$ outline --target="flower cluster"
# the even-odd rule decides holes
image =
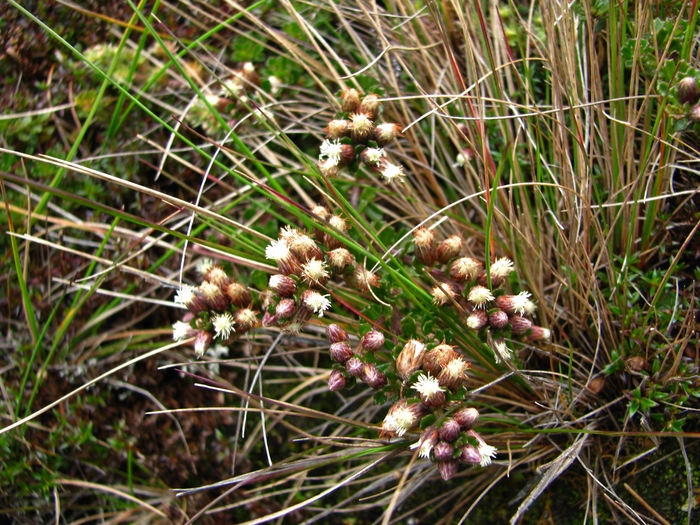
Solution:
[[[507,294],[501,288],[513,270],[513,262],[506,258],[498,258],[490,266],[488,274],[481,262],[471,257],[462,255],[464,241],[459,235],[453,235],[439,243],[435,242],[433,231],[421,226],[414,231],[415,257],[418,262],[426,266],[432,267],[432,274],[438,282],[430,291],[434,304],[441,306],[456,306],[465,316],[465,324],[468,328],[477,332],[490,342],[496,362],[512,360],[511,350],[506,345],[506,337],[522,337],[532,341],[537,340],[549,339],[551,333],[548,329],[534,325],[526,316],[534,314],[535,306],[526,290],[516,295]],[[439,265],[443,266],[444,270],[438,269]]]
[[[472,428],[479,415],[476,409],[465,407],[463,399],[464,385],[470,365],[456,347],[443,343],[429,349],[421,340],[409,339],[395,355],[384,355],[385,337],[381,331],[373,328],[362,336],[354,347],[346,330],[336,324],[327,326],[326,335],[330,344],[329,351],[332,360],[337,363],[328,380],[329,391],[337,391],[351,386],[358,380],[395,399],[381,425],[381,435],[386,438],[401,437],[408,432],[418,430],[429,415],[436,423],[424,430],[413,448],[420,447],[420,456],[437,463],[440,474],[446,480],[454,476],[459,462],[487,466],[496,453],[496,449],[488,445]]]
[[[227,345],[236,337],[255,328],[258,322],[257,313],[253,308],[253,300],[251,292],[246,286],[231,279],[222,267],[214,264],[208,259],[203,259],[198,265],[197,270],[205,280],[197,287],[183,285],[176,294],[175,301],[185,306],[189,310],[183,319],[173,324],[173,340],[180,341],[194,337],[194,348],[198,356],[202,356],[215,340]]]
[[[397,123],[377,123],[381,104],[379,96],[371,93],[363,96],[355,89],[350,88],[342,91],[342,112],[337,118],[330,121],[324,131],[328,134],[320,148],[318,168],[326,176],[335,177],[345,166],[355,170],[361,164],[382,177],[385,182],[402,181],[404,176],[403,167],[392,163],[387,159],[384,147],[400,134],[401,128]]]

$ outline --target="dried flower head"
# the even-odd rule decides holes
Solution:
[[[356,265],[352,273],[346,276],[345,279],[348,284],[353,287],[364,293],[369,293],[371,289],[380,286],[380,281],[376,274],[358,265]]]
[[[422,226],[413,231],[415,247],[415,255],[419,262],[427,266],[431,266],[435,264],[437,260],[437,250],[434,241],[434,232]]]
[[[383,178],[385,183],[389,184],[395,181],[398,182],[403,182],[404,174],[403,166],[390,163],[386,159],[382,159],[382,162],[379,163],[378,168],[379,173]]]
[[[395,138],[401,134],[401,126],[395,123],[383,123],[377,125],[373,131],[372,137],[379,147],[384,147],[388,144]]]
[[[449,362],[460,357],[460,355],[455,351],[453,346],[444,343],[439,345],[438,345],[425,354],[423,362],[423,368],[427,371],[434,377],[438,377],[439,375]]]
[[[500,338],[492,341],[492,348],[494,352],[494,359],[497,364],[502,361],[506,361],[508,362],[512,360],[512,352],[508,348],[504,339]]]
[[[350,135],[351,126],[351,122],[349,120],[341,119],[337,119],[335,120],[331,120],[323,131],[327,133],[327,139],[339,139]]]
[[[347,113],[351,113],[355,111],[359,108],[360,102],[360,95],[359,91],[353,88],[343,89],[340,96],[342,103],[342,112]]]
[[[220,287],[208,281],[203,281],[199,288],[209,309],[220,312],[221,312],[229,308],[229,300]]]
[[[416,339],[410,339],[404,346],[396,359],[396,370],[398,375],[401,379],[406,380],[415,372],[421,368],[426,350],[426,345]]]
[[[379,110],[381,103],[379,95],[372,93],[365,95],[362,100],[358,112],[369,114],[374,121],[378,116]]]
[[[341,275],[351,268],[355,263],[355,258],[346,248],[337,248],[327,253],[328,263],[334,274]]]
[[[441,372],[439,373],[438,378],[440,385],[446,388],[452,392],[456,392],[462,386],[464,381],[467,377],[467,371],[470,367],[469,363],[466,362],[460,357],[448,362]]]
[[[249,331],[256,327],[258,321],[257,312],[249,308],[241,308],[234,313],[235,331],[239,333],[244,333]]]
[[[232,304],[240,308],[244,308],[250,305],[252,301],[252,297],[250,292],[246,286],[237,282],[230,282],[224,289],[226,296],[228,297]]]

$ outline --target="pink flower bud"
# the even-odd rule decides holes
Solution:
[[[477,447],[470,444],[466,444],[462,446],[460,453],[459,461],[466,464],[471,465],[476,465],[481,463],[481,455]]]
[[[281,321],[285,321],[291,318],[295,313],[297,308],[294,299],[290,298],[282,298],[277,305],[275,311],[275,316]]]
[[[479,415],[479,411],[474,408],[468,407],[470,408],[464,408],[460,410],[453,415],[453,419],[457,422],[461,429],[462,430],[470,430],[474,425],[478,419]]]
[[[361,341],[361,345],[363,349],[369,352],[374,352],[382,348],[385,342],[385,338],[383,334],[379,331],[375,329],[372,329],[363,336]]]
[[[333,370],[330,375],[328,381],[328,387],[330,391],[338,391],[343,389],[347,385],[347,380],[342,372],[338,370]]]
[[[533,341],[546,340],[550,339],[551,335],[551,331],[549,329],[538,326],[531,326],[531,332],[526,339]]]
[[[277,316],[266,311],[263,316],[262,321],[262,326],[265,327],[270,327],[277,326],[279,325]]]
[[[448,419],[443,422],[439,430],[440,438],[444,441],[451,443],[455,441],[460,435],[461,430],[459,424],[456,420],[452,419]]]
[[[487,314],[482,310],[474,310],[467,318],[466,323],[467,327],[474,331],[478,331],[488,324],[489,319]]]
[[[352,357],[345,363],[346,371],[350,376],[358,378],[363,375],[365,365],[361,359],[357,357]]]
[[[282,297],[291,297],[296,293],[297,285],[295,280],[287,275],[278,274],[270,277],[268,285],[269,288]]]
[[[361,380],[365,383],[372,388],[376,390],[380,389],[387,385],[388,381],[386,375],[381,372],[377,369],[375,365],[369,363],[364,365],[364,368],[361,376]]]
[[[346,331],[340,326],[336,324],[331,324],[326,327],[326,336],[328,340],[331,344],[341,342],[348,341],[349,337]]]
[[[453,454],[454,450],[453,446],[449,443],[445,441],[439,441],[433,449],[433,455],[436,461],[441,462],[445,461],[449,461],[453,459]]]
[[[437,467],[441,477],[445,482],[452,478],[456,474],[458,466],[458,460],[449,460],[438,463]]]
[[[521,335],[525,333],[532,328],[532,322],[527,318],[517,315],[510,318],[509,320],[511,327],[511,333],[514,335]]]
[[[502,329],[508,324],[509,320],[508,315],[503,310],[497,310],[489,314],[488,320],[489,318],[489,323],[493,328],[498,329]]]
[[[333,360],[340,363],[346,363],[349,359],[353,357],[353,351],[347,342],[337,342],[330,345],[330,355]]]

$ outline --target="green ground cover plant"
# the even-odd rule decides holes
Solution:
[[[696,523],[698,495],[698,228],[698,7],[694,1],[664,3],[552,2],[228,2],[22,3],[11,0],[1,8],[0,183],[4,209],[2,317],[0,513],[11,522],[248,523]]]

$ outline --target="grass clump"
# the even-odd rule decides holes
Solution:
[[[698,454],[694,440],[698,392],[697,273],[697,14],[694,4],[667,6],[599,3],[556,4],[389,3],[380,8],[359,2],[139,5],[130,2],[111,20],[88,8],[78,13],[111,28],[102,40],[85,42],[48,13],[10,0],[7,23],[31,26],[57,58],[32,73],[39,84],[25,82],[26,61],[14,65],[17,99],[2,118],[2,185],[6,231],[4,323],[8,359],[2,373],[4,480],[2,511],[16,520],[90,520],[107,515],[114,520],[231,521],[340,522],[352,514],[360,522],[529,522],[548,515],[565,521],[560,487],[567,487],[566,507],[574,521],[694,522]],[[651,496],[649,475],[663,460],[673,462],[686,484],[667,506]]]

